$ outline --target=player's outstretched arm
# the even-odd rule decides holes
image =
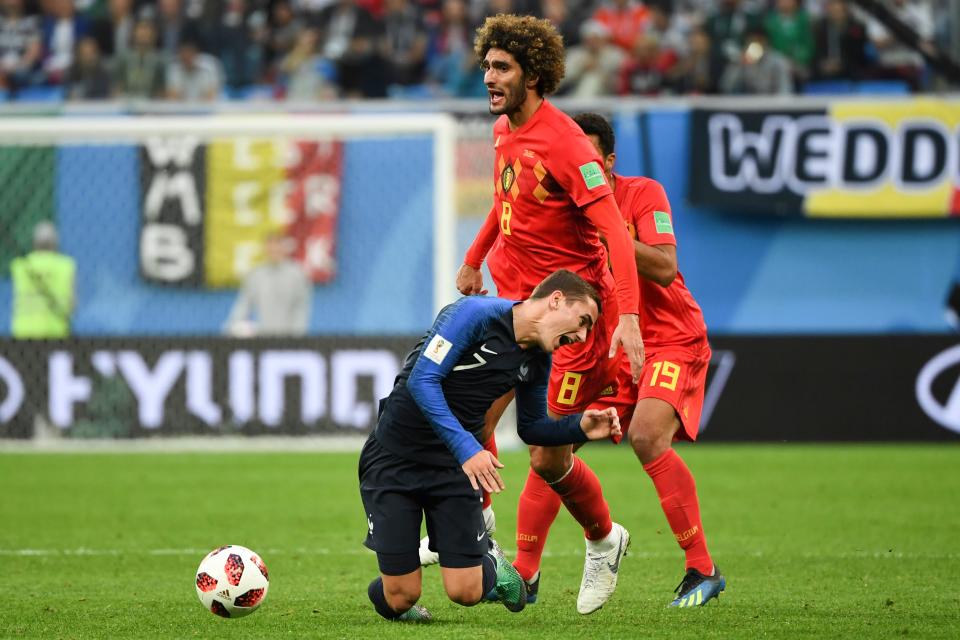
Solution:
[[[517,431],[520,438],[528,445],[547,446],[558,446],[585,442],[589,439],[600,439],[610,434],[613,428],[609,419],[605,414],[601,416],[599,411],[593,411],[591,416],[587,417],[583,414],[568,415],[555,420],[548,415],[546,409],[546,392],[550,367],[548,359],[540,374],[536,379],[518,384],[516,388],[517,420]],[[618,418],[615,429],[619,430]]]
[[[489,493],[499,493],[506,487],[497,470],[505,466],[491,453],[485,450],[481,450],[463,463],[461,467],[469,479],[473,489],[477,490],[481,488]]]
[[[603,410],[587,409],[583,414],[580,425],[589,440],[598,440],[607,438],[612,436],[617,437],[622,435],[621,427],[618,414],[614,408],[608,408]]]
[[[484,449],[474,435],[463,427],[450,408],[442,384],[464,352],[481,334],[486,321],[503,313],[510,303],[496,299],[463,298],[441,311],[431,329],[429,341],[422,347],[407,381],[407,388],[426,419],[456,459],[461,465]]]
[[[627,231],[613,195],[609,194],[587,205],[584,212],[606,239],[612,268],[617,287],[617,298],[621,313],[620,320],[611,340],[610,357],[614,357],[618,348],[622,346],[630,362],[633,379],[637,382],[641,374],[644,356],[644,350],[639,325],[640,294],[632,240]]]
[[[495,204],[490,211],[473,242],[465,255],[464,262],[457,273],[456,284],[458,289],[463,295],[486,294],[487,290],[483,289],[482,274],[480,268],[486,256],[499,234],[499,221]]]

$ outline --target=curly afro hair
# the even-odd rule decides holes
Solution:
[[[501,14],[487,18],[483,25],[477,29],[474,48],[478,61],[482,63],[489,49],[494,48],[501,49],[511,54],[527,75],[538,78],[537,91],[540,96],[552,94],[565,74],[565,55],[562,37],[550,21],[533,17]]]

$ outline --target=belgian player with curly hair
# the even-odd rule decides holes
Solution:
[[[599,154],[577,124],[544,97],[556,89],[564,73],[564,50],[561,36],[549,21],[528,16],[500,15],[488,18],[477,31],[474,50],[484,72],[491,114],[500,116],[494,125],[494,204],[457,275],[457,288],[465,295],[484,293],[480,264],[486,259],[499,296],[517,300],[525,299],[541,279],[560,267],[576,272],[600,292],[603,308],[597,327],[585,343],[565,346],[554,353],[547,397],[551,416],[575,415],[603,393],[613,393],[622,345],[635,381],[642,370],[643,346],[638,320],[639,290],[632,243],[605,175]],[[529,601],[535,601],[539,584],[540,562],[548,530],[560,507],[555,492],[585,531],[586,559],[577,605],[579,613],[590,614],[604,605],[615,591],[620,563],[631,538],[625,528],[613,522],[597,476],[573,451],[573,446],[531,447],[531,468],[518,506],[517,555],[514,565],[528,584]],[[488,412],[488,449],[496,455],[493,428],[512,397],[507,395]],[[485,495],[485,523],[493,530],[492,510]],[[430,560],[430,549],[421,547],[423,561]]]

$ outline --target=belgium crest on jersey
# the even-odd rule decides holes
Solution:
[[[503,167],[500,176],[501,185],[504,192],[509,192],[515,180],[515,173],[512,167],[508,164]]]

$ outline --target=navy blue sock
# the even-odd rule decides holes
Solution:
[[[482,585],[484,595],[488,594],[494,587],[496,583],[497,567],[496,559],[491,554],[487,553],[482,556]]]
[[[370,583],[368,587],[368,596],[378,614],[387,619],[392,620],[397,618],[402,614],[393,610],[388,604],[386,600],[383,588],[382,577],[378,577]]]

